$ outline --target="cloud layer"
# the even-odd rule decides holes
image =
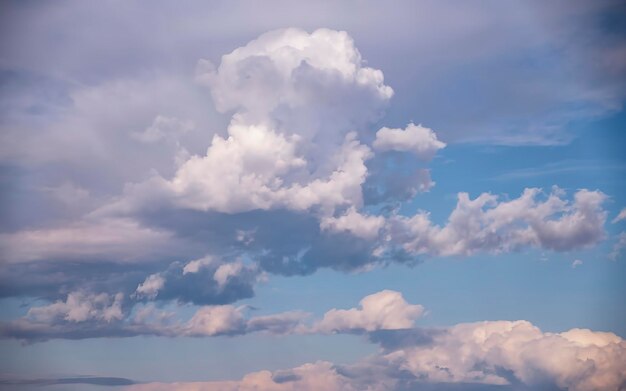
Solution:
[[[415,329],[412,321],[424,311],[421,306],[407,304],[398,292],[384,291],[364,298],[361,302],[361,309],[330,310],[316,326],[316,330],[331,330],[335,332],[351,332],[355,330],[366,332],[371,341],[381,345],[380,353],[350,365],[338,365],[321,361],[282,371],[262,371],[249,374],[239,381],[226,381],[166,384],[152,383],[133,386],[128,390],[246,390],[250,389],[275,390],[402,390],[425,389],[429,390],[522,389],[571,390],[575,391],[616,390],[626,385],[626,367],[623,363],[626,355],[626,342],[614,334],[583,329],[574,329],[560,333],[543,332],[528,321],[487,321],[461,324],[441,329]],[[240,322],[239,318],[220,314],[215,317],[221,320],[208,331],[214,332],[216,327]]]

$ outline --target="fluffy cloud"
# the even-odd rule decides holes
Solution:
[[[254,117],[271,115],[291,120],[290,113],[297,112],[298,116],[308,113],[323,113],[330,116],[329,120],[340,120],[336,127],[375,118],[378,110],[393,94],[392,89],[384,84],[382,71],[363,66],[363,61],[350,36],[345,32],[326,29],[319,29],[310,34],[300,29],[291,28],[268,32],[223,57],[217,70],[207,61],[200,61],[197,79],[209,85],[216,105],[219,111],[240,110]],[[324,131],[314,123],[307,127],[311,130]],[[278,111],[283,108],[288,111],[284,118]],[[355,103],[344,98],[358,98]],[[325,119],[305,118],[317,122]],[[341,102],[342,108],[336,107]]]
[[[347,390],[396,391],[417,389],[422,390],[533,390],[540,389],[582,391],[603,390],[618,390],[626,385],[626,370],[624,358],[626,354],[626,342],[614,334],[581,329],[574,329],[561,333],[545,333],[527,321],[486,321],[482,322],[461,324],[445,329],[434,330],[425,338],[410,340],[404,338],[404,344],[390,349],[384,349],[378,354],[351,365],[337,365],[327,362],[312,363],[288,370],[255,372],[245,376],[239,381],[226,381],[183,383],[150,383],[130,386],[127,390],[140,391],[169,390],[201,390],[206,391],[239,390]],[[388,340],[408,331],[420,332],[415,330],[394,330],[387,336]]]
[[[204,156],[194,155],[181,165],[171,179],[157,178],[129,188],[126,199],[107,209],[133,209],[143,204],[142,194],[159,194],[180,207],[229,213],[282,208],[301,211],[318,208],[331,215],[337,207],[362,206],[361,187],[367,176],[365,162],[373,155],[368,147],[360,143],[354,130],[365,132],[365,125],[378,118],[392,94],[391,88],[385,85],[382,71],[366,67],[352,39],[346,32],[320,29],[310,34],[297,28],[269,32],[224,56],[217,69],[206,60],[199,63],[197,79],[210,88],[217,109],[224,112],[235,110],[225,137],[215,135]],[[154,123],[141,137],[153,139],[163,134]]]
[[[297,311],[256,317],[246,317],[246,308],[223,305],[200,307],[188,321],[172,321],[171,315],[150,306],[140,308],[123,320],[122,295],[118,295],[71,293],[66,300],[31,309],[24,318],[0,325],[2,336],[32,340],[51,338],[87,338],[99,333],[112,336],[148,335],[201,337],[264,332],[276,334],[311,333],[362,333],[381,347],[380,352],[351,365],[335,365],[328,363],[315,363],[285,371],[253,373],[238,381],[169,384],[151,383],[139,386],[141,390],[175,389],[222,390],[249,389],[289,390],[323,386],[330,390],[358,389],[385,390],[425,389],[444,390],[457,383],[462,389],[477,389],[472,386],[521,386],[523,390],[541,388],[578,391],[619,389],[626,385],[626,342],[613,333],[576,329],[560,333],[543,332],[528,321],[488,321],[459,324],[448,328],[430,329],[414,329],[414,322],[425,312],[422,306],[407,303],[399,292],[381,291],[361,299],[360,307],[347,310],[332,309],[310,327],[305,324],[308,314]]]
[[[265,277],[257,264],[250,264],[237,260],[231,262],[217,261],[213,256],[207,256],[184,264],[175,261],[164,271],[150,275],[142,283],[138,285],[133,295],[137,299],[143,299],[163,301],[175,300],[184,303],[190,302],[198,305],[231,303],[237,300],[254,296],[254,285]]]
[[[376,138],[373,144],[374,148],[381,151],[399,151],[412,152],[419,158],[423,160],[431,160],[440,149],[444,148],[446,144],[438,140],[437,136],[433,130],[422,126],[411,123],[404,129],[393,129],[385,127],[381,128],[376,134]]]
[[[61,319],[70,322],[83,322],[91,320],[110,322],[114,320],[122,320],[122,308],[123,294],[119,293],[111,297],[107,293],[96,294],[89,294],[82,292],[75,292],[68,294],[66,301],[58,301],[47,306],[30,308],[25,318],[36,323],[42,323],[51,322],[57,319]]]
[[[149,275],[144,282],[138,285],[135,293],[137,297],[145,297],[149,299],[153,299],[157,296],[159,291],[164,287],[165,283],[165,279],[161,275],[157,274]]]
[[[65,301],[60,301],[44,306],[31,308],[26,316],[11,322],[5,322],[1,328],[3,336],[36,341],[49,338],[85,338],[94,337],[147,335],[200,337],[243,334],[255,332],[265,332],[273,334],[346,333],[359,333],[410,328],[423,313],[423,306],[408,304],[399,292],[386,290],[368,296],[361,300],[359,309],[340,310],[334,309],[327,312],[322,319],[310,325],[307,321],[311,314],[300,311],[296,311],[253,317],[246,316],[247,308],[243,306],[221,305],[202,306],[186,321],[176,320],[174,313],[157,309],[154,305],[132,304],[122,308],[123,294],[119,293],[113,297],[103,293],[97,295],[80,292],[70,293]],[[155,295],[158,291],[155,286],[162,288],[164,281],[152,275],[138,289],[136,294]]]
[[[245,321],[241,310],[232,306],[207,306],[199,309],[192,317],[183,328],[183,335],[196,336],[210,336],[224,334],[244,333],[245,327]]]
[[[501,202],[495,195],[483,194],[472,200],[463,192],[446,225],[435,225],[425,211],[409,217],[389,211],[421,191],[428,191],[433,185],[428,169],[411,168],[418,158],[428,159],[444,145],[432,130],[411,124],[404,129],[381,128],[372,144],[375,149],[387,152],[378,156],[360,139],[368,140],[367,124],[376,117],[392,95],[379,71],[367,67],[347,33],[321,29],[310,34],[296,28],[270,32],[224,56],[217,68],[201,61],[196,77],[209,88],[219,110],[233,113],[225,135],[215,134],[205,153],[183,157],[170,175],[153,172],[147,180],[127,182],[122,195],[111,199],[72,227],[32,229],[0,234],[5,257],[31,262],[45,257],[64,258],[150,259],[157,252],[162,263],[166,257],[196,258],[208,252],[220,257],[224,254],[255,259],[262,270],[281,274],[308,274],[323,266],[350,271],[388,262],[414,262],[422,254],[439,256],[511,251],[530,246],[559,251],[595,244],[604,237],[606,214],[601,206],[605,196],[597,191],[580,190],[570,203],[556,190],[542,201],[538,189],[527,189],[519,199]],[[146,131],[134,130],[136,137],[165,141],[189,133],[192,125],[185,115],[153,115]],[[252,295],[252,290],[225,300],[206,301],[206,287],[191,284],[205,293],[193,296],[182,282],[176,288],[188,293],[173,293],[166,282],[155,298],[185,298],[199,304],[221,304]],[[210,279],[217,291],[230,284],[239,267],[235,264],[214,267]],[[80,95],[86,112],[92,112],[103,99],[103,91],[94,91]],[[194,263],[169,281],[190,281]],[[255,95],[268,93],[267,101],[249,98]],[[108,86],[105,91],[124,90],[123,86]],[[350,104],[330,104],[333,97]],[[111,231],[104,232],[109,225],[115,225]],[[108,111],[97,116],[110,117]],[[371,208],[375,204],[386,209]]]
[[[0,337],[5,338],[14,338],[30,342],[44,341],[53,338],[61,338],[78,339],[108,336],[125,336],[136,335],[122,327],[126,313],[123,293],[111,295],[105,293],[95,294],[79,291],[68,293],[66,300],[60,300],[48,305],[30,308],[25,316],[9,322],[0,322]]]
[[[204,257],[196,260],[194,260],[189,262],[184,265],[183,270],[183,275],[190,273],[198,273],[201,269],[212,265],[218,263],[212,256],[208,255]]]
[[[207,305],[199,307],[187,321],[175,319],[175,313],[158,309],[154,304],[130,303],[122,308],[124,295],[119,293],[113,297],[103,293],[97,295],[80,292],[70,293],[65,301],[58,301],[48,305],[31,308],[25,317],[1,324],[1,335],[6,338],[17,338],[34,341],[50,338],[80,338],[145,335],[201,337],[244,334],[256,332],[264,332],[278,335],[289,334],[334,333],[359,333],[412,327],[415,320],[421,316],[424,310],[422,306],[408,304],[399,292],[386,290],[365,297],[360,303],[361,309],[338,310],[334,309],[327,312],[322,319],[312,324],[307,323],[310,313],[295,311],[252,317],[246,316],[246,306],[220,305]],[[158,275],[151,275],[140,285],[133,296],[138,299],[147,296],[155,298],[166,284],[166,280]]]
[[[325,332],[350,332],[367,331],[410,328],[414,326],[414,321],[423,314],[424,308],[420,305],[412,305],[406,302],[403,297],[399,292],[385,290],[374,294],[367,296],[360,301],[360,308],[354,308],[346,310],[341,310],[333,309],[327,312],[319,323],[314,328],[314,330]]]
[[[12,321],[0,323],[0,337],[5,338],[14,338],[29,342],[35,342],[53,339],[75,339],[113,337],[130,337],[144,335],[171,337],[210,337],[224,335],[235,335],[253,332],[266,332],[278,334],[293,333],[304,316],[293,313],[279,314],[256,318],[247,317],[245,313],[246,308],[229,305],[215,305],[199,307],[189,319],[185,320],[176,318],[176,313],[159,308],[152,304],[129,303],[123,307],[123,297],[121,293],[112,297],[104,293],[95,295],[78,292],[71,292],[65,301],[60,301],[44,306],[31,308],[25,316]]]
[[[407,251],[420,254],[443,255],[469,255],[480,251],[503,252],[514,250],[527,246],[534,246],[557,251],[565,251],[595,244],[605,237],[604,228],[606,213],[602,208],[602,204],[606,199],[606,195],[598,191],[580,190],[574,194],[573,203],[561,198],[562,192],[557,188],[543,201],[537,199],[541,193],[540,189],[532,188],[525,190],[519,198],[508,201],[498,202],[498,197],[492,194],[484,193],[472,200],[467,193],[459,193],[456,207],[450,215],[447,224],[443,227],[431,224],[428,213],[419,213],[411,217],[394,216],[390,222],[390,229],[395,240],[399,240]]]
[[[465,382],[489,384],[509,384],[516,381],[531,387],[553,387],[575,391],[608,390],[622,388],[626,383],[626,370],[624,358],[626,354],[626,342],[614,334],[580,329],[575,329],[562,333],[545,333],[527,321],[497,321],[460,324],[434,336],[432,343],[405,348],[385,354],[384,358],[392,365],[401,367],[417,377],[426,377],[432,382]]]
[[[384,216],[366,215],[361,214],[351,207],[346,213],[337,217],[323,217],[320,222],[321,229],[331,231],[340,232],[344,231],[349,232],[355,236],[366,239],[371,239],[376,238],[386,222]]]

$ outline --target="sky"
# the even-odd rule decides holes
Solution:
[[[351,390],[388,391],[429,390],[626,390],[626,133],[626,10],[619,1],[399,1],[387,4],[373,1],[186,1],[2,2],[0,15],[0,390],[230,391]]]

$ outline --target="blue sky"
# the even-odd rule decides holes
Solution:
[[[626,272],[626,145],[624,8],[617,2],[398,2],[392,7],[370,2],[257,2],[99,3],[3,3],[0,59],[0,380],[7,389],[243,390],[345,390],[480,389],[611,390],[626,385],[626,368],[620,359],[626,352],[626,289],[622,283]]]

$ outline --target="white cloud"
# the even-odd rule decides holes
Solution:
[[[384,84],[382,71],[362,66],[361,56],[356,48],[352,39],[346,32],[323,29],[319,29],[310,34],[300,29],[290,28],[266,33],[245,45],[222,57],[221,62],[217,70],[208,61],[203,61],[199,64],[198,79],[210,86],[215,103],[218,109],[223,112],[234,109],[241,110],[256,115],[266,115],[283,105],[293,108],[314,106],[317,110],[322,109],[326,112],[333,113],[334,100],[341,96],[324,96],[332,89],[339,91],[342,83],[371,96],[370,101],[361,98],[359,103],[368,103],[374,107],[366,107],[349,102],[341,108],[342,116],[350,115],[350,120],[361,120],[364,111],[370,117],[370,112],[393,95],[392,89]],[[336,82],[334,86],[323,85],[331,81]],[[328,98],[327,102],[319,101],[322,97]]]
[[[225,286],[230,278],[238,275],[244,270],[245,266],[240,260],[235,262],[225,263],[219,266],[216,270],[213,276],[214,280],[217,282],[219,287],[221,288]]]
[[[323,217],[320,222],[320,227],[324,230],[339,232],[350,232],[355,236],[367,239],[372,239],[377,237],[380,231],[385,226],[385,219],[383,216],[367,215],[362,214],[356,211],[355,207],[350,207],[346,213],[338,217]]]
[[[560,389],[575,391],[607,390],[620,388],[626,380],[626,367],[623,358],[626,353],[626,342],[614,334],[575,329],[562,333],[544,333],[527,321],[496,321],[459,324],[436,336],[431,344],[405,348],[388,354],[384,357],[393,365],[407,370],[417,376],[426,376],[432,382],[464,382],[494,384],[509,384],[509,380],[499,373],[499,369],[510,372],[516,379],[529,386],[539,386],[546,383],[555,385]]]
[[[210,336],[222,334],[227,334],[240,333],[244,331],[246,322],[241,307],[237,308],[229,305],[221,306],[207,306],[200,308],[186,324],[182,328],[182,335],[193,336]]]
[[[41,307],[34,307],[30,308],[26,316],[27,319],[36,323],[52,323],[58,320],[62,320],[70,322],[83,322],[91,320],[109,322],[123,319],[122,306],[123,296],[122,292],[112,296],[105,293],[97,294],[91,294],[79,291],[68,294],[65,302],[60,301]]]
[[[263,332],[281,335],[299,333],[363,333],[373,342],[381,343],[382,350],[377,354],[363,359],[354,365],[312,364],[286,371],[252,373],[239,381],[169,384],[156,383],[132,387],[136,390],[153,390],[166,389],[239,390],[254,386],[269,390],[317,389],[323,385],[328,390],[362,389],[379,390],[397,390],[426,383],[432,385],[453,383],[502,385],[521,384],[529,388],[549,386],[576,391],[584,391],[618,389],[626,383],[626,342],[614,333],[575,329],[560,333],[543,332],[528,321],[488,321],[458,324],[449,328],[429,329],[415,329],[414,322],[425,312],[422,306],[407,303],[399,292],[385,290],[365,297],[358,308],[343,310],[332,309],[310,327],[304,323],[310,314],[296,311],[249,318],[244,315],[245,308],[225,305],[200,307],[187,322],[172,322],[171,315],[151,307],[139,307],[129,323],[115,322],[109,330],[98,324],[96,330],[105,330],[114,335],[152,335],[202,337]],[[31,309],[25,318],[0,328],[3,334],[44,338],[48,336],[93,336],[93,330],[72,328],[75,324],[88,321],[109,324],[123,319],[122,306],[123,295],[89,294],[74,291],[66,300]]]
[[[619,390],[626,383],[626,365],[623,359],[626,352],[626,342],[615,334],[581,329],[574,329],[561,333],[545,333],[527,321],[486,321],[460,324],[446,329],[433,330],[429,340],[416,343],[407,342],[396,349],[368,357],[353,365],[340,365],[324,362],[308,364],[288,370],[255,372],[244,376],[242,380],[187,383],[151,383],[130,386],[127,390],[140,391],[173,390],[187,391],[192,390],[216,391],[233,390],[317,390],[338,391],[345,390],[396,391],[410,389],[450,389],[456,383],[462,390],[465,385],[474,390],[481,385],[500,385],[505,389],[536,389],[544,387],[575,391]]]
[[[619,213],[612,221],[613,224],[617,223],[621,221],[626,220],[626,208],[623,208]]]
[[[577,259],[573,261],[571,266],[573,267],[571,268],[576,268],[584,263],[583,262],[583,261],[579,259]]]
[[[313,331],[326,332],[371,331],[385,329],[401,329],[413,327],[414,321],[424,313],[424,308],[420,305],[412,305],[406,302],[401,293],[389,290],[386,290],[367,296],[360,301],[360,308],[355,308],[344,310],[332,309],[325,314],[322,320],[313,327]]]
[[[472,200],[467,193],[459,193],[456,207],[450,215],[446,225],[442,227],[432,224],[428,213],[422,212],[409,218],[395,215],[390,221],[390,228],[393,240],[400,242],[407,251],[414,253],[446,256],[453,255],[470,255],[479,251],[500,252],[507,252],[526,246],[534,246],[557,251],[564,251],[596,244],[605,237],[604,226],[607,214],[601,207],[607,196],[598,191],[580,190],[575,193],[573,203],[561,198],[562,192],[556,188],[543,202],[536,199],[541,193],[540,188],[525,189],[520,198],[498,202],[498,197],[492,194],[484,193]]]
[[[144,298],[153,299],[157,296],[159,291],[164,287],[165,283],[165,279],[159,274],[153,274],[148,276],[143,283],[139,284],[135,292],[135,296],[139,298],[146,297]]]
[[[297,29],[286,29],[269,32],[224,56],[217,70],[208,61],[200,61],[197,79],[209,87],[217,108],[224,112],[234,110],[225,138],[216,134],[204,156],[195,155],[180,164],[171,180],[159,176],[138,185],[128,186],[125,198],[107,209],[126,210],[145,204],[142,197],[159,195],[181,207],[230,213],[281,208],[302,211],[317,207],[330,216],[337,207],[360,207],[362,203],[362,187],[367,175],[365,161],[372,156],[370,149],[360,143],[354,129],[365,131],[367,124],[378,117],[392,94],[391,88],[385,85],[382,72],[363,65],[363,61],[350,36],[344,32],[322,29],[310,33]],[[151,139],[161,137],[162,132],[152,129],[144,135]]]
[[[205,210],[216,210],[230,213],[255,209],[267,209],[274,206],[283,183],[279,176],[305,165],[305,161],[300,157],[296,156],[297,138],[287,138],[265,125],[247,125],[234,121],[229,127],[229,137],[225,139],[215,135],[205,157],[195,156],[183,164],[168,185],[179,198],[179,203],[187,207]]]
[[[411,123],[404,129],[393,129],[384,127],[377,131],[373,146],[376,150],[383,151],[399,151],[412,152],[420,159],[430,161],[438,151],[447,145],[439,140],[433,130],[422,126]]]
[[[188,262],[183,268],[183,275],[190,273],[198,273],[198,271],[204,267],[209,266],[218,262],[211,256],[209,255],[202,258]]]

